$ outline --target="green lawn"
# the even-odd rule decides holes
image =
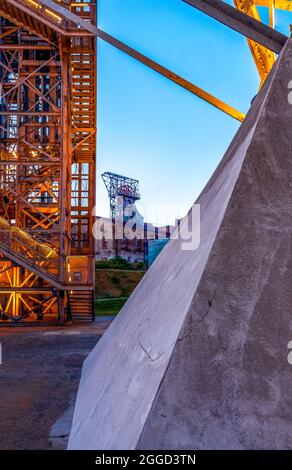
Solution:
[[[96,299],[107,299],[111,298],[114,299],[126,297],[129,297],[144,276],[145,271],[122,270],[104,269],[97,269],[96,272]]]
[[[123,306],[145,274],[146,270],[144,263],[130,263],[122,258],[118,257],[112,260],[104,260],[96,261],[96,288],[95,295],[96,299],[95,304],[95,315],[100,316],[114,316],[118,314]]]
[[[127,298],[110,298],[108,299],[99,299],[95,301],[95,315],[98,316],[112,316],[117,315],[127,300]]]

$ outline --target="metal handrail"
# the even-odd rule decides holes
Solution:
[[[60,255],[58,255],[54,249],[43,243],[39,242],[26,232],[16,227],[12,226],[4,219],[0,217],[0,243],[9,250],[19,256],[20,256],[27,262],[41,270],[48,275],[49,268],[58,269]]]

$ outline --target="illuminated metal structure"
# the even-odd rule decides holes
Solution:
[[[4,324],[17,322],[50,321],[62,324],[68,319],[92,320],[94,283],[94,247],[92,231],[95,196],[96,113],[96,37],[108,43],[239,121],[244,119],[244,114],[122,42],[96,27],[97,0],[0,0],[0,322]],[[291,9],[292,1],[276,0],[235,1],[236,9],[220,0],[183,0],[248,37],[250,47],[263,83],[287,38],[272,28],[274,8]],[[256,7],[261,5],[270,8],[270,27],[261,23]]]
[[[94,283],[92,225],[93,219],[92,214],[95,201],[96,105],[96,38],[85,29],[50,9],[47,5],[52,2],[29,0],[0,0],[0,81],[1,85],[0,136],[0,320],[5,323],[10,322],[35,321],[64,323],[67,319],[80,320],[92,320]],[[73,2],[64,0],[57,3],[74,14],[75,18],[96,24],[96,2]]]

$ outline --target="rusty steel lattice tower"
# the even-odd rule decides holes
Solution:
[[[82,26],[89,23],[96,25],[96,0],[81,2],[68,0],[58,1],[59,13],[50,8],[50,4],[57,4],[49,0],[0,0],[0,82],[1,86],[0,113],[0,322],[49,321],[64,323],[66,319],[91,320],[93,313],[94,274],[94,257],[92,236],[93,208],[95,201],[96,107],[96,36]]]

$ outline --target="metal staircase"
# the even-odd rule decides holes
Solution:
[[[61,284],[58,281],[57,273],[58,271],[59,257],[54,248],[44,243],[40,243],[25,231],[14,226],[1,217],[0,218],[0,251],[8,259],[14,263],[35,274],[45,281],[57,288],[61,288]]]
[[[68,291],[68,297],[69,317],[74,323],[85,322],[90,322],[94,321],[94,295],[93,291]]]
[[[7,221],[0,217],[0,251],[3,256],[14,264],[32,274],[43,281],[42,285],[46,284],[51,286],[60,291],[67,291],[67,308],[68,320],[75,322],[89,322],[94,321],[94,291],[89,289],[89,285],[78,285],[78,290],[68,290],[75,287],[66,278],[61,285],[58,273],[58,266],[60,266],[59,256],[53,248],[44,243],[39,242],[26,232],[9,224]],[[38,319],[41,302],[39,304],[31,306],[30,314],[34,313]],[[13,316],[8,313],[0,310],[1,319],[12,320]]]

